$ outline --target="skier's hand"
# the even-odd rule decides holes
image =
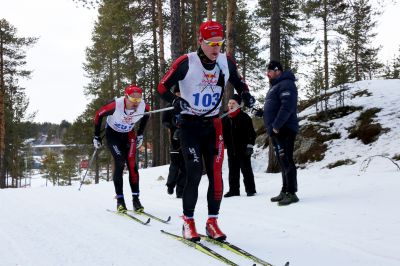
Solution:
[[[188,110],[189,106],[188,102],[181,98],[182,97],[177,97],[173,100],[172,105],[173,105],[175,114],[179,114],[184,110]]]
[[[255,103],[255,98],[247,91],[245,91],[241,93],[241,97],[243,101],[245,106],[249,108],[252,108],[253,107]]]
[[[100,137],[101,136],[95,136],[93,139],[93,144],[95,149],[99,149],[102,145],[102,141]]]
[[[142,146],[143,142],[143,135],[138,135],[136,139],[136,148],[138,148]]]
[[[249,144],[248,144],[246,148],[245,155],[250,156],[252,155],[254,150],[253,149],[253,145]]]
[[[254,108],[253,108],[251,112],[257,117],[261,117],[259,118],[263,117],[263,111],[262,109]]]

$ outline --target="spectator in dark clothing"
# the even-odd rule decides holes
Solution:
[[[251,164],[251,156],[253,152],[253,146],[255,143],[256,134],[250,117],[240,109],[241,100],[240,95],[234,94],[228,102],[228,110],[229,114],[222,119],[223,127],[223,135],[227,149],[229,172],[229,190],[223,197],[240,196],[240,171],[242,172],[245,189],[247,196],[254,196],[256,193],[253,170]]]
[[[179,125],[180,115],[175,115],[174,110],[170,110],[163,113],[162,118],[162,124],[169,129],[170,135],[170,163],[169,172],[166,185],[168,194],[174,194],[174,189],[176,186],[176,198],[182,198],[183,190],[185,184],[186,178],[186,171],[183,157],[181,149],[179,133]],[[180,98],[179,86],[175,86],[173,90],[175,95]]]
[[[271,87],[267,93],[264,108],[264,123],[268,134],[271,138],[282,173],[282,189],[278,196],[271,198],[271,202],[278,202],[279,205],[287,205],[293,203],[300,201],[296,195],[297,189],[297,172],[293,157],[294,146],[295,138],[299,129],[297,114],[297,107],[298,95],[297,88],[295,84],[295,75],[289,70],[283,71],[282,65],[277,61],[270,61],[268,65],[267,75],[270,81]]]

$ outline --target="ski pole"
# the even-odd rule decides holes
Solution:
[[[169,107],[168,107],[155,110],[142,113],[133,115],[134,116],[144,115],[149,114],[157,113],[166,111],[171,110],[175,109],[174,108],[173,106]]]
[[[96,147],[95,149],[90,160],[86,171],[80,183],[80,185],[78,190],[80,191],[83,183],[88,172],[91,167],[92,164],[95,156],[97,152],[98,149]]]
[[[221,119],[230,114],[234,112],[240,108],[241,108],[245,105],[242,103],[233,109],[219,116],[220,120]]]

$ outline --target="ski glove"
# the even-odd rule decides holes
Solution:
[[[99,136],[95,136],[93,139],[93,144],[95,149],[99,149],[102,145],[102,141],[100,137]]]
[[[246,148],[245,155],[247,156],[251,156],[253,153],[253,145],[249,144],[248,144]]]
[[[243,101],[245,106],[249,108],[252,108],[253,107],[255,103],[255,98],[247,91],[245,91],[241,93],[241,97]]]
[[[173,105],[175,114],[179,114],[184,110],[188,110],[189,106],[188,102],[181,98],[182,97],[177,97],[173,100],[172,105]]]
[[[257,117],[261,117],[259,118],[263,117],[263,111],[262,109],[254,108],[253,108],[251,112]]]
[[[138,148],[142,146],[143,142],[143,135],[138,135],[136,139],[136,148]]]

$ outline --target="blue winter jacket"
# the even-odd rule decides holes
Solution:
[[[285,127],[290,129],[297,133],[299,129],[299,125],[297,115],[297,103],[298,95],[297,88],[295,84],[295,76],[290,70],[286,70],[277,78],[272,81],[272,86],[267,93],[265,101],[263,118],[267,133],[271,136],[273,132],[273,128],[278,129]]]

